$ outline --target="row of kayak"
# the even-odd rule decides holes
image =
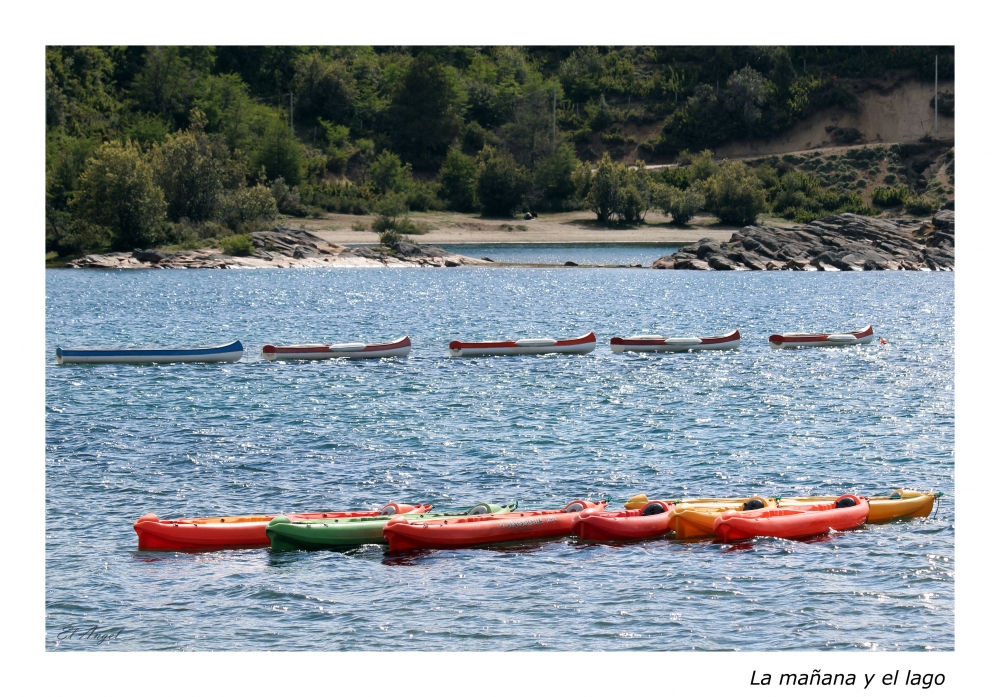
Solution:
[[[455,512],[431,512],[432,506],[390,503],[373,512],[326,512],[161,520],[154,514],[145,514],[134,523],[140,550],[189,550],[269,545],[274,550],[345,548],[367,544],[387,544],[390,551],[463,548],[571,536],[587,541],[602,542],[642,540],[672,535],[677,539],[716,538],[728,542],[756,537],[801,538],[904,517],[923,517],[929,515],[939,494],[899,489],[888,496],[864,497],[852,494],[812,497],[764,497],[649,500],[644,494],[631,498],[621,511],[607,511],[607,501],[576,500],[557,510],[517,511],[517,504],[503,505],[484,503]]]
[[[87,363],[122,363],[237,362],[243,357],[244,348],[239,340],[224,346],[194,349],[71,349],[55,348],[58,364]],[[362,342],[338,344],[264,345],[261,356],[267,360],[318,360],[335,358],[364,359],[408,356],[411,348],[411,338],[405,336],[389,342],[368,344]],[[582,336],[568,339],[533,338],[477,342],[451,341],[448,347],[451,356],[460,357],[545,354],[555,353],[584,354],[593,351],[598,343],[593,331]],[[657,335],[640,335],[610,338],[610,347],[613,352],[678,352],[735,349],[742,343],[739,329],[723,335],[704,337],[668,337]],[[853,332],[789,333],[770,335],[769,344],[776,348],[791,348],[869,344],[874,338],[873,326],[869,326]]]

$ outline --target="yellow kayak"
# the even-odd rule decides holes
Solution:
[[[941,493],[897,489],[889,496],[878,496],[869,498],[870,510],[867,523],[884,522],[901,517],[927,517],[932,511],[935,499],[939,497]],[[779,500],[779,507],[784,507],[826,501],[834,501],[837,497],[832,496],[815,497],[783,498]]]

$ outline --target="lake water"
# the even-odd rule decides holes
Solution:
[[[442,246],[450,252],[476,258],[487,257],[495,262],[550,264],[564,265],[566,261],[572,261],[579,265],[622,265],[627,266],[637,264],[648,267],[660,257],[672,254],[680,249],[681,245],[647,243],[637,244],[556,244],[525,243],[523,244],[447,244]]]
[[[253,649],[388,650],[954,650],[954,275],[943,273],[745,273],[596,269],[455,268],[116,272],[57,270],[47,271],[46,402],[46,646],[49,650]],[[881,496],[899,487],[944,491],[937,514],[801,541],[761,540],[734,546],[705,541],[594,545],[567,539],[515,547],[389,555],[376,545],[345,552],[272,552],[267,549],[182,553],[137,552],[132,522],[147,511],[165,517],[289,511],[369,509],[389,501],[430,502],[440,509],[518,500],[522,509],[561,507],[574,498],[611,499],[616,510],[633,493],[664,497],[862,493]],[[214,346],[236,338],[248,347],[243,362],[229,365],[57,366],[55,346]],[[410,358],[367,362],[269,363],[258,358],[263,343],[392,339],[406,333],[414,340]],[[599,347],[587,356],[449,358],[447,341],[538,336],[573,337],[595,330]],[[607,340],[635,333],[718,335],[735,327],[745,336],[739,351],[656,355],[612,354]],[[888,345],[776,352],[765,340],[774,331],[855,329],[872,323]],[[62,636],[66,627],[97,626],[118,636],[102,644]],[[595,263],[615,263],[631,254],[610,249]]]

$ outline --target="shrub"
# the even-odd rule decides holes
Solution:
[[[390,249],[396,249],[401,241],[405,241],[405,237],[399,232],[393,228],[389,228],[380,232],[379,237],[379,242],[380,246]]]
[[[364,231],[368,230],[368,224],[364,221],[357,221],[351,224],[351,229],[355,231]]]
[[[301,183],[303,172],[303,148],[287,124],[282,121],[273,120],[267,127],[253,154],[251,171],[258,172],[263,167],[268,177],[274,179],[281,177],[290,187]]]
[[[895,184],[897,180],[897,176],[892,173],[887,173],[883,178],[883,182],[888,185],[891,186]]]
[[[440,194],[447,203],[448,209],[463,212],[471,212],[477,207],[476,192],[476,179],[477,169],[475,160],[465,155],[457,148],[452,148],[448,153],[442,165],[440,172]]]
[[[220,246],[225,254],[232,256],[248,256],[254,253],[255,249],[253,242],[250,236],[245,234],[240,234],[223,238],[220,242]]]
[[[110,232],[112,245],[116,249],[129,249],[148,246],[153,243],[159,223],[164,217],[166,208],[163,192],[154,182],[152,167],[132,140],[123,144],[111,141],[98,148],[79,177],[79,187],[70,201],[71,211],[90,224],[107,228]]]
[[[281,176],[272,182],[270,188],[270,192],[280,213],[300,217],[306,217],[309,213],[309,208],[302,204],[299,189],[296,187],[289,187]]]
[[[938,209],[938,202],[925,197],[917,197],[906,202],[905,207],[906,212],[912,215],[922,216],[931,214]]]
[[[881,208],[887,208],[906,204],[909,199],[909,192],[907,188],[902,186],[889,188],[885,187],[876,187],[871,193],[872,204]]]
[[[579,164],[572,146],[565,142],[561,142],[555,151],[541,161],[538,165],[535,172],[535,187],[542,199],[543,205],[550,210],[556,210],[570,208],[579,204],[574,199],[576,189],[573,178],[575,172]]]
[[[711,150],[705,150],[693,155],[687,151],[682,151],[678,157],[678,164],[688,164],[689,175],[690,181],[702,181],[707,179],[719,172],[719,167],[715,162],[713,158],[713,154]]]
[[[668,185],[660,188],[656,197],[659,206],[665,214],[671,214],[673,224],[684,225],[705,205],[705,198],[698,187],[691,187],[684,190]]]
[[[485,146],[479,157],[476,193],[484,214],[500,216],[508,216],[516,209],[523,205],[524,200],[531,188],[531,179],[528,171],[516,163],[509,152]]]
[[[414,183],[407,192],[405,200],[410,210],[418,211],[441,210],[445,207],[442,202],[438,197],[438,186],[430,182],[424,182],[422,183]]]
[[[577,175],[577,181],[586,189],[585,202],[589,209],[596,213],[599,221],[606,222],[622,221],[631,223],[641,221],[653,202],[653,181],[642,161],[637,161],[635,169],[630,169],[620,163],[613,162],[606,152],[592,176]]]
[[[365,169],[366,174],[379,193],[396,192],[405,192],[412,184],[412,172],[409,164],[403,164],[398,155],[388,151],[384,150]]]
[[[718,217],[722,223],[740,225],[753,224],[759,214],[766,210],[766,193],[761,182],[743,162],[725,162],[716,174],[707,179],[703,184],[706,201],[706,209]]]

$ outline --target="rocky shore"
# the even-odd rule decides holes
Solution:
[[[659,269],[724,270],[797,270],[830,271],[895,270],[954,270],[954,210],[941,209],[935,214],[931,222],[909,219],[887,220],[851,214],[832,215],[800,227],[788,229],[751,225],[733,233],[728,243],[706,238],[682,248],[672,255],[661,257],[652,266]]]
[[[279,227],[269,231],[250,233],[256,250],[251,256],[229,256],[216,249],[208,248],[194,251],[164,252],[153,250],[88,255],[66,263],[67,268],[134,269],[189,268],[225,269],[230,268],[307,268],[330,267],[453,267],[469,265],[489,265],[491,262],[450,253],[440,247],[401,242],[392,250],[369,247],[347,247],[330,243],[300,228]]]

